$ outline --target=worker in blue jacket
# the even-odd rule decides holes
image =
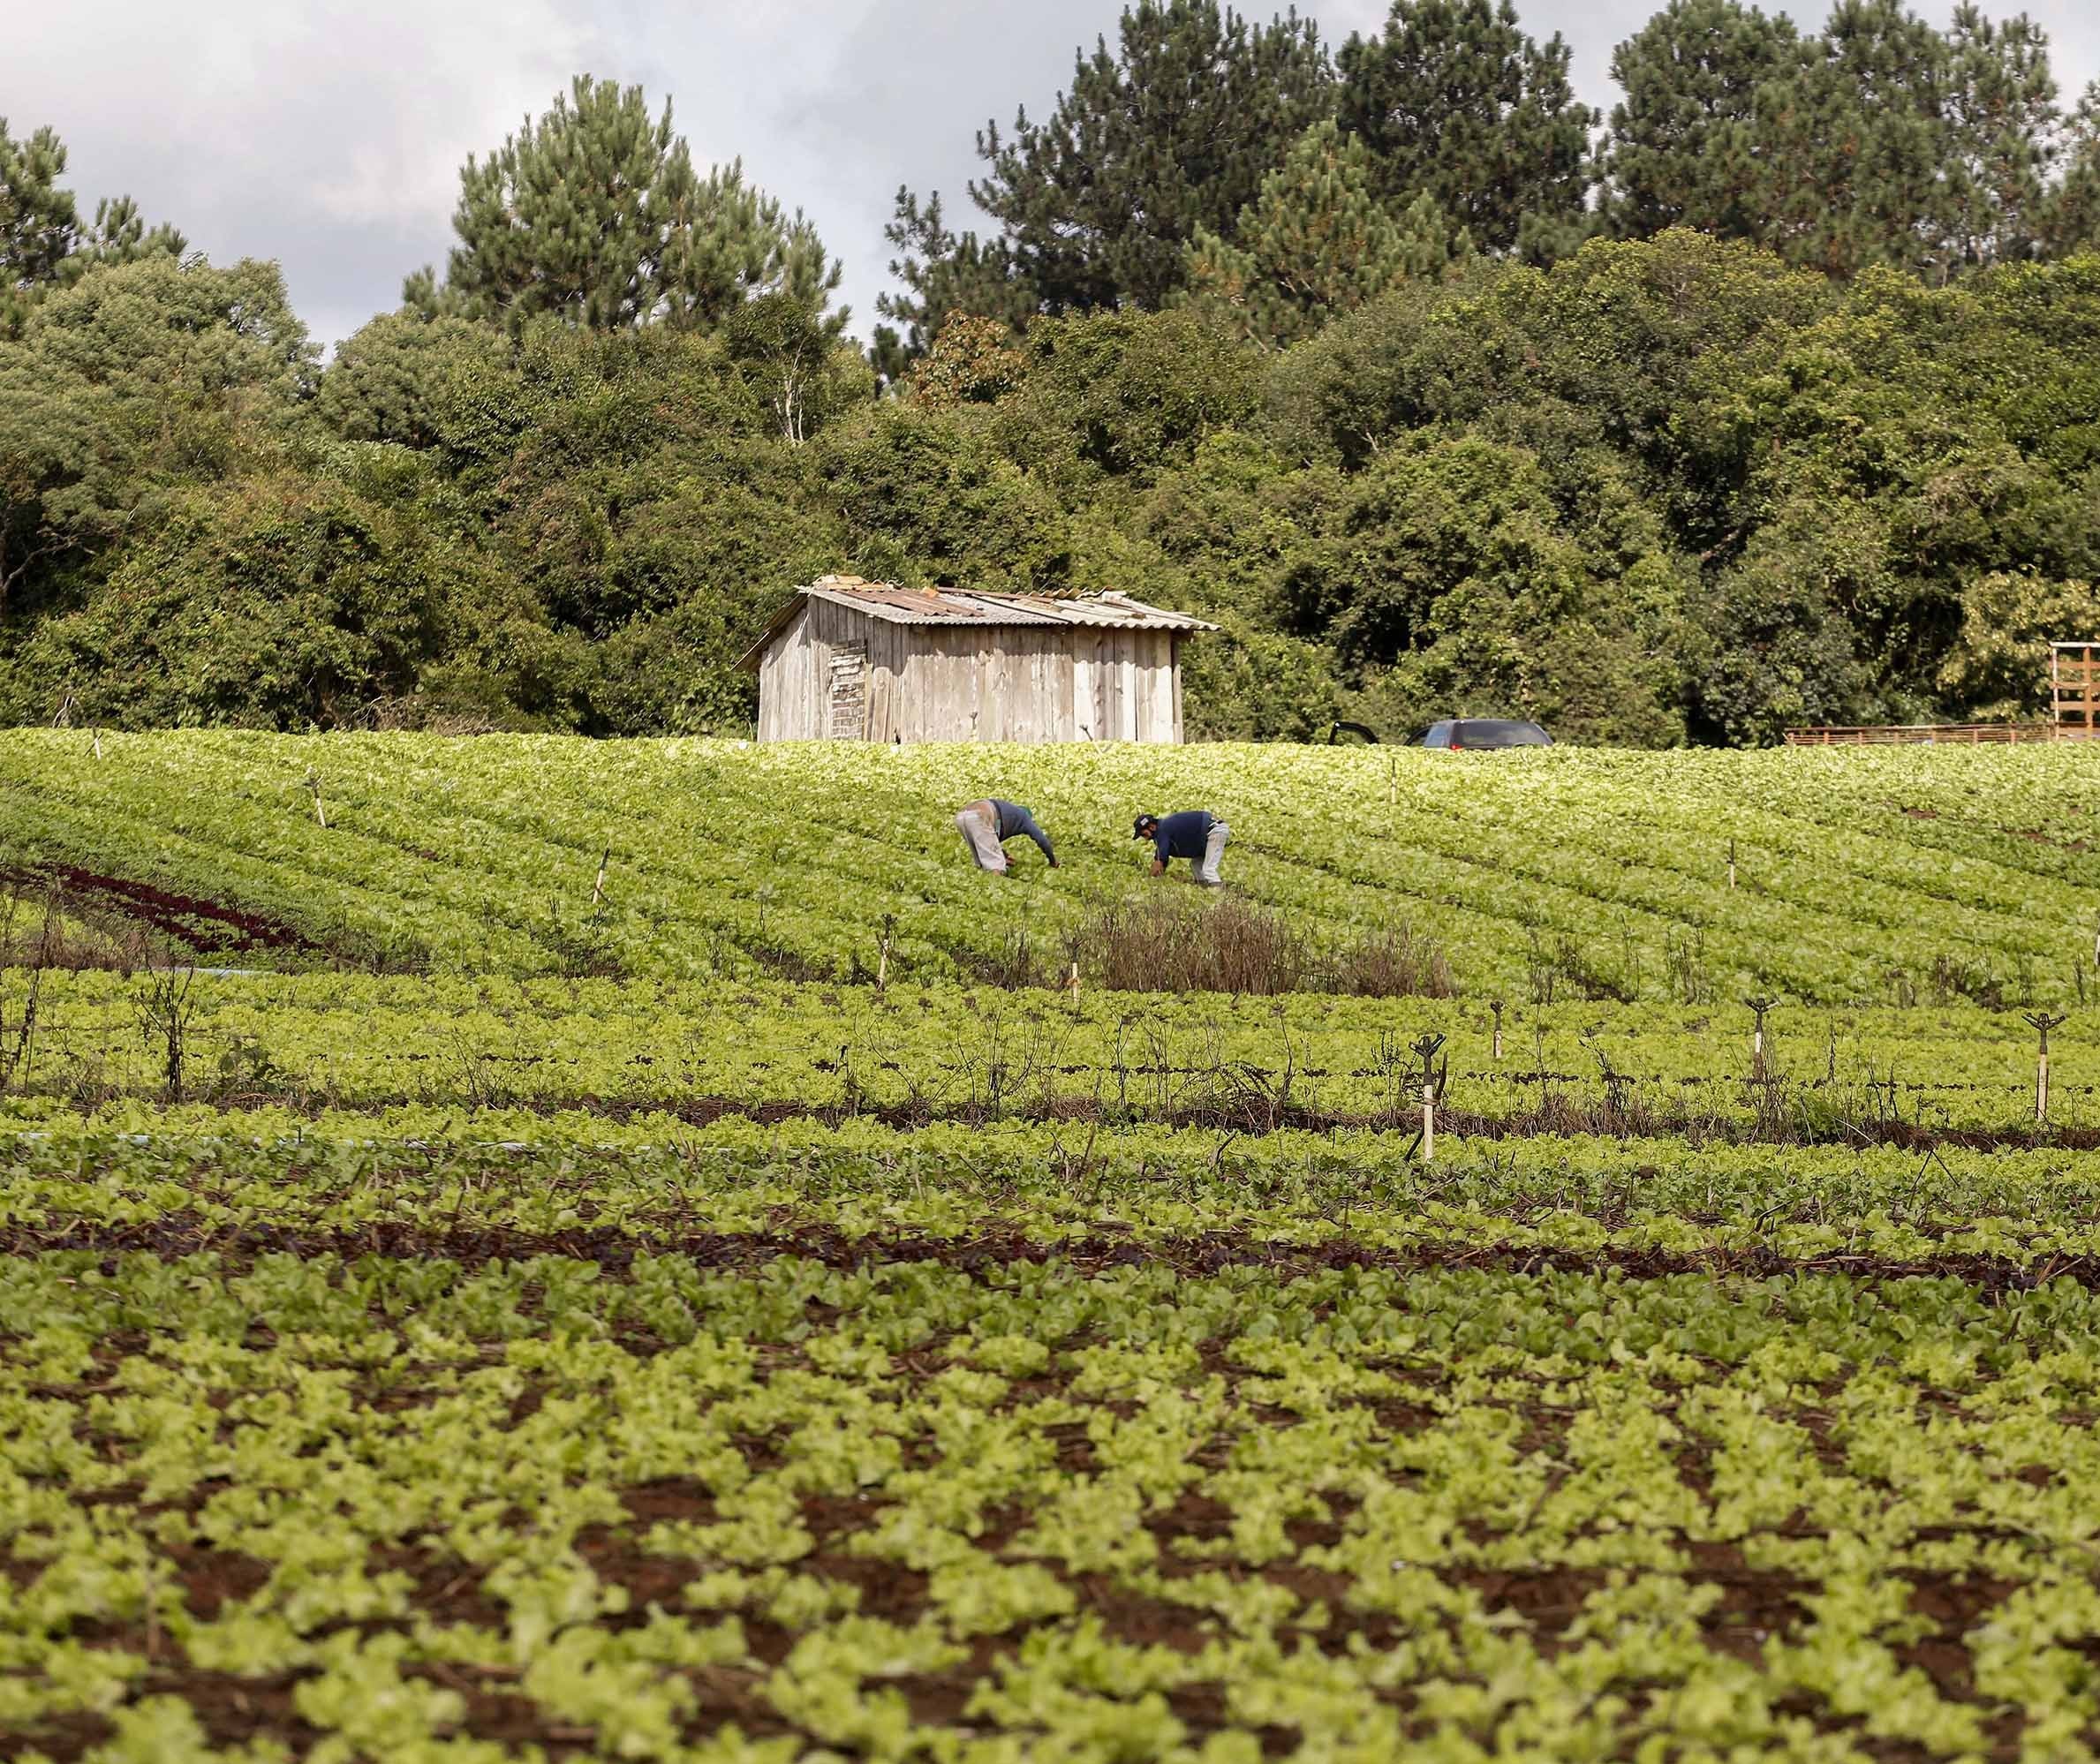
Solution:
[[[996,874],[1006,874],[1011,864],[1003,849],[1005,841],[1020,837],[1029,838],[1039,847],[1052,869],[1059,867],[1051,841],[1027,808],[1003,799],[983,799],[965,806],[956,817],[956,825],[978,869]]]
[[[1204,886],[1220,886],[1220,860],[1229,836],[1228,825],[1205,810],[1172,813],[1163,818],[1151,814],[1140,814],[1134,822],[1133,839],[1152,841],[1156,848],[1151,874],[1161,876],[1175,857],[1190,860],[1196,882]]]

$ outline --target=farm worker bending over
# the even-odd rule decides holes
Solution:
[[[1052,869],[1059,867],[1051,841],[1027,808],[1000,799],[986,799],[970,803],[956,815],[956,823],[978,869],[998,874],[1006,874],[1010,863],[1002,848],[1005,841],[1022,835],[1031,839],[1042,851]]]
[[[1134,839],[1152,841],[1156,849],[1151,872],[1155,876],[1163,875],[1171,861],[1177,857],[1190,861],[1196,882],[1204,886],[1217,886],[1220,881],[1218,864],[1229,837],[1228,825],[1205,810],[1176,812],[1162,818],[1149,814],[1138,815],[1134,824]]]

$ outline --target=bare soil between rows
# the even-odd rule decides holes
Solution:
[[[0,1255],[85,1253],[108,1258],[143,1252],[165,1259],[210,1252],[238,1269],[266,1255],[448,1260],[466,1268],[548,1256],[592,1263],[611,1276],[623,1276],[639,1256],[678,1256],[707,1270],[744,1272],[792,1258],[845,1271],[893,1264],[934,1264],[974,1276],[1019,1265],[1061,1264],[1082,1275],[1164,1265],[1194,1278],[1252,1266],[1287,1278],[1345,1270],[1407,1272],[1462,1270],[1513,1275],[1612,1273],[1635,1280],[1696,1276],[1756,1279],[1791,1276],[1842,1277],[1852,1281],[1952,1280],[1990,1296],[2028,1292],[2059,1278],[2100,1291],[2100,1256],[2054,1256],[2039,1262],[1969,1255],[1911,1260],[1855,1254],[1793,1259],[1764,1248],[1689,1254],[1607,1248],[1583,1251],[1502,1245],[1431,1244],[1397,1248],[1340,1239],[1315,1244],[1281,1244],[1225,1231],[1168,1238],[1107,1232],[1065,1240],[1038,1240],[1018,1231],[992,1231],[961,1239],[918,1234],[853,1235],[816,1224],[783,1232],[662,1231],[646,1235],[600,1226],[548,1233],[377,1222],[356,1229],[227,1225],[178,1213],[130,1226],[76,1224],[44,1232],[19,1226],[0,1230]]]
[[[463,1107],[492,1106],[545,1116],[581,1113],[623,1124],[659,1114],[698,1128],[741,1119],[763,1127],[804,1120],[833,1128],[860,1120],[903,1132],[936,1125],[981,1127],[1002,1125],[1220,1131],[1254,1139],[1278,1131],[1416,1133],[1421,1126],[1418,1109],[1400,1114],[1324,1111],[1295,1105],[1275,1109],[1221,1106],[1119,1107],[1077,1097],[1003,1106],[819,1103],[681,1093],[652,1097],[461,1096],[449,1099]],[[1435,1122],[1439,1141],[1588,1137],[1614,1138],[1633,1146],[1655,1138],[1696,1144],[1839,1145],[1928,1151],[2100,1150],[2100,1127],[1947,1127],[1886,1119],[1847,1120],[1808,1131],[1719,1116],[1656,1117],[1634,1127],[1606,1111],[1562,1100],[1551,1107],[1499,1115],[1439,1109]],[[220,1094],[215,1103],[225,1108],[280,1107],[306,1113],[381,1113],[404,1098],[345,1103],[321,1096],[257,1090]]]
[[[807,1119],[835,1127],[853,1119],[873,1119],[892,1129],[908,1130],[935,1124],[978,1126],[1007,1120],[1026,1125],[1138,1126],[1233,1132],[1251,1138],[1279,1131],[1414,1133],[1422,1126],[1418,1108],[1398,1114],[1326,1111],[1297,1106],[1194,1105],[1122,1110],[1083,1097],[1058,1098],[1054,1104],[986,1108],[767,1102],[717,1096],[665,1099],[660,1102],[524,1101],[519,1104],[538,1112],[589,1112],[619,1120],[661,1112],[698,1127],[741,1115],[762,1125]],[[1658,1136],[1693,1142],[1863,1145],[1918,1150],[2100,1150],[2100,1127],[1934,1127],[1890,1119],[1847,1121],[1806,1132],[1791,1125],[1773,1127],[1719,1116],[1656,1117],[1635,1127],[1613,1118],[1605,1108],[1567,1104],[1499,1115],[1439,1108],[1435,1123],[1439,1138],[1454,1141],[1599,1136],[1636,1142]]]

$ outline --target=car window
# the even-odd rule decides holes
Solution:
[[[1509,720],[1469,720],[1459,724],[1454,733],[1455,743],[1469,747],[1490,748],[1550,744],[1550,737],[1537,725],[1526,721]]]

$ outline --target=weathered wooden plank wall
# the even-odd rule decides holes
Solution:
[[[758,738],[761,741],[807,739],[814,720],[814,668],[812,629],[815,603],[806,601],[760,659]]]
[[[1090,741],[1179,742],[1182,735],[1177,636],[1169,632],[1115,630],[1094,627],[1002,627],[975,629],[893,623],[826,600],[809,600],[759,660],[761,741],[859,738],[882,743],[971,739],[1024,743]]]

